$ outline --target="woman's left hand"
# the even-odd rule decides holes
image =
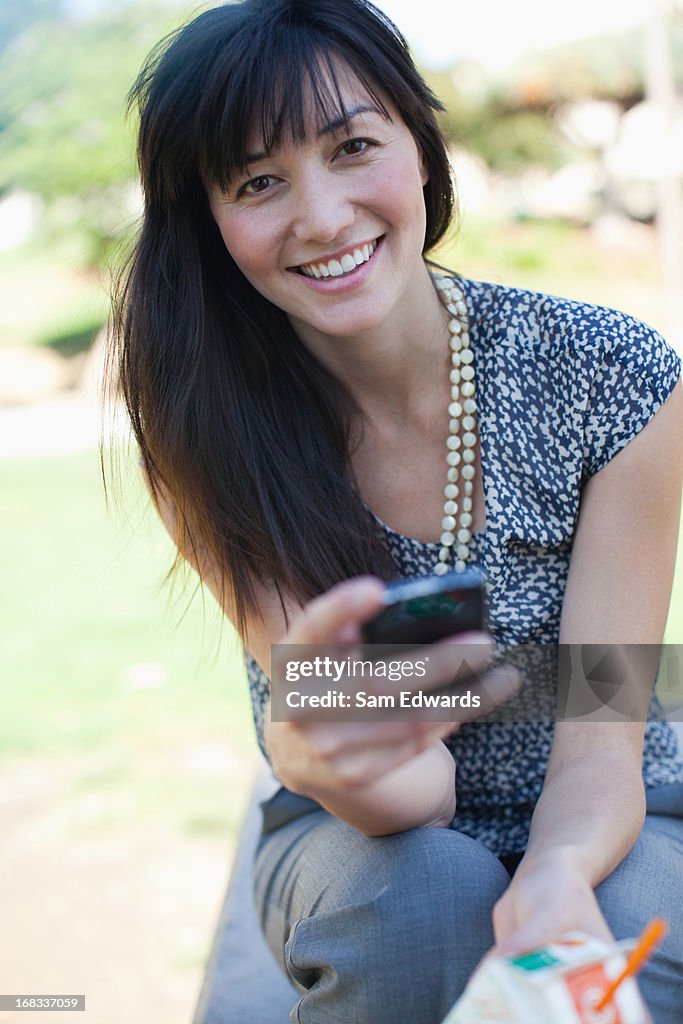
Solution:
[[[589,882],[575,865],[549,855],[525,864],[523,859],[505,894],[494,907],[493,920],[496,948],[492,951],[498,955],[521,953],[544,945],[570,932],[581,932],[608,942],[614,941]]]

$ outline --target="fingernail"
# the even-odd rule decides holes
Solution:
[[[463,642],[473,643],[486,645],[491,647],[493,646],[493,642],[489,634],[482,631],[472,631],[459,634],[458,639]]]
[[[354,608],[364,608],[372,599],[376,600],[382,596],[381,584],[377,581],[368,580],[358,584],[351,594],[351,602]]]

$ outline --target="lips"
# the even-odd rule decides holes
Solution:
[[[371,259],[381,239],[377,239],[356,247],[351,247],[345,252],[334,258],[301,265],[296,268],[297,272],[304,276],[317,279],[338,278],[353,272],[360,266]]]

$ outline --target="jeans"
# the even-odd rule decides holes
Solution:
[[[289,1017],[294,1024],[439,1024],[460,995],[478,962],[494,943],[491,910],[510,882],[508,871],[494,854],[472,838],[448,829],[417,829],[386,837],[368,837],[303,798],[282,791],[264,806],[265,824],[254,867],[255,897],[263,931],[273,953],[300,995]],[[650,813],[632,851],[595,892],[604,915],[616,939],[636,936],[653,916],[665,916],[671,924],[668,936],[639,976],[641,990],[656,1024],[680,1024],[683,1020],[683,789],[681,785],[671,799],[660,800],[656,813]]]

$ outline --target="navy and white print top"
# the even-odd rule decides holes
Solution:
[[[481,460],[487,525],[472,538],[470,564],[482,566],[487,580],[489,626],[499,651],[523,644],[557,644],[560,618],[583,486],[647,424],[674,389],[682,368],[678,357],[657,332],[626,314],[534,292],[460,279],[467,304],[476,377]],[[457,763],[457,812],[451,826],[482,842],[498,856],[526,848],[532,812],[541,791],[553,739],[552,722],[518,722],[475,722],[464,726],[446,742]],[[672,729],[654,709],[646,728],[643,773],[647,788],[683,780],[683,758]],[[377,520],[378,537],[386,543],[402,577],[431,574],[441,545],[404,537]],[[247,667],[259,744],[263,747],[263,710],[269,694],[269,680],[249,655]]]

